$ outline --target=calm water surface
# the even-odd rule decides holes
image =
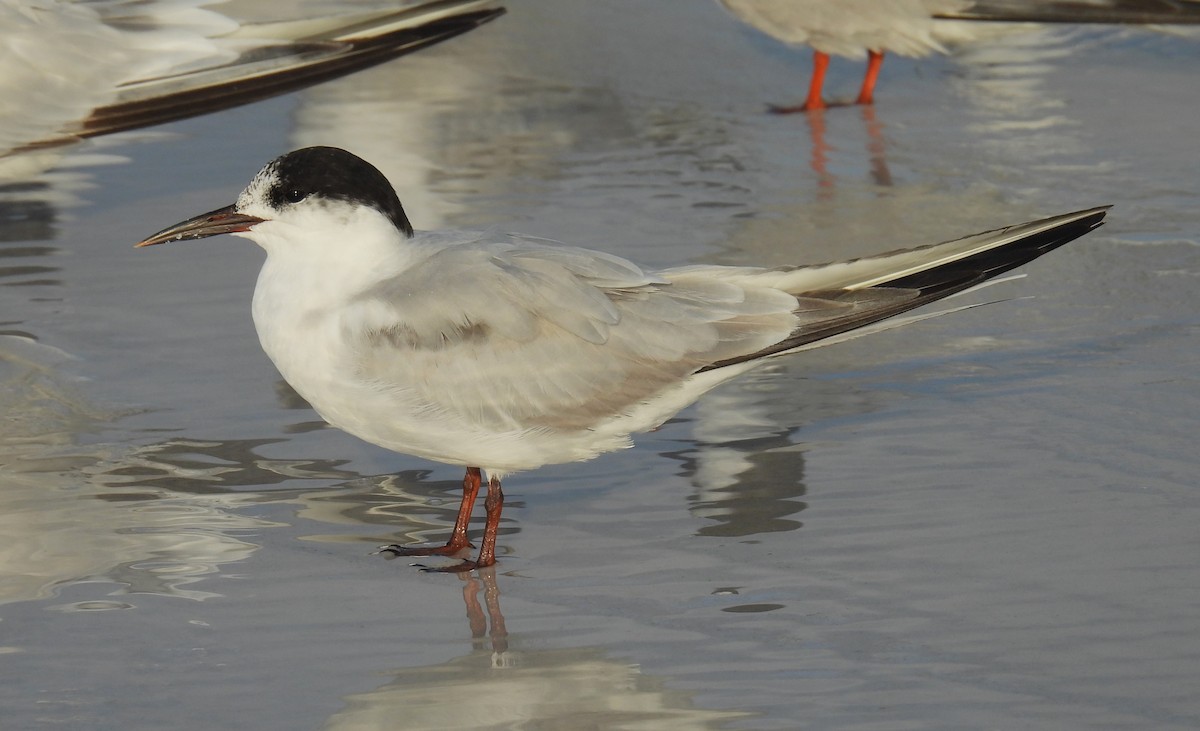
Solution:
[[[0,189],[0,629],[0,726],[6,729],[826,729],[1195,728],[1200,726],[1200,459],[1194,442],[1200,405],[1200,210],[1196,204],[1200,42],[1150,32],[1060,28],[1010,36],[950,59],[889,60],[876,109],[836,108],[815,119],[763,115],[764,103],[802,95],[809,55],[780,48],[725,16],[715,4],[511,0],[506,18],[454,42],[320,88],[245,109],[77,147],[50,173]],[[394,180],[417,227],[501,227],[609,250],[651,265],[690,262],[782,264],[847,257],[936,241],[1077,208],[1116,203],[1105,228],[1025,269],[1028,276],[959,301],[1007,301],[779,361],[718,391],[621,455],[510,477],[497,571],[470,578],[428,574],[370,553],[382,542],[444,539],[456,506],[461,471],[378,449],[324,426],[280,381],[253,336],[248,304],[262,253],[233,237],[135,252],[131,243],[174,221],[228,203],[267,158],[309,143],[343,145],[374,161]],[[834,96],[855,93],[860,67],[835,62],[829,83]]]

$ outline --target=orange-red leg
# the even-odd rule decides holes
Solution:
[[[388,546],[381,550],[400,556],[452,555],[471,546],[467,534],[473,507],[482,483],[481,468],[468,467],[463,480],[463,494],[451,537],[444,546],[430,547],[413,547],[397,545]],[[492,491],[489,486],[489,496]]]
[[[884,56],[882,51],[871,50],[869,53],[869,59],[868,64],[861,88],[856,103],[866,105],[873,104],[873,94],[883,60]]]
[[[484,533],[478,558],[473,561],[468,559],[453,565],[442,567],[423,567],[423,571],[442,573],[459,573],[492,566],[496,563],[495,556],[495,545],[497,540],[500,518],[503,505],[503,496],[500,480],[492,476],[488,483],[488,488],[485,500],[486,519]]]
[[[411,547],[394,545],[381,549],[399,556],[453,555],[470,545],[466,533],[475,501],[482,482],[481,469],[472,467],[467,469],[463,484],[464,494],[451,538],[445,546],[435,547]],[[489,479],[485,501],[486,520],[480,551],[476,560],[465,560],[458,564],[445,567],[423,567],[425,571],[456,573],[495,565],[495,550],[504,497],[500,480],[494,476]]]
[[[476,568],[488,567],[495,564],[495,548],[503,504],[503,494],[500,480],[492,476],[489,481],[485,500],[486,522],[479,556],[475,564]]]
[[[824,109],[826,105],[822,97],[824,81],[830,60],[828,54],[818,51],[814,51],[813,69],[808,94],[804,104],[796,106],[771,106],[770,109],[773,113],[784,114]]]

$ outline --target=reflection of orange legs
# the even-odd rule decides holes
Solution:
[[[508,650],[508,636],[504,617],[500,609],[498,588],[494,569],[480,570],[478,579],[470,575],[466,575],[463,594],[473,640],[481,640],[487,634],[490,639],[492,652],[502,653]],[[482,585],[486,610],[486,617],[478,597]],[[488,629],[490,619],[490,632]]]
[[[828,198],[834,186],[835,178],[828,172],[828,159],[830,147],[825,138],[826,129],[825,116],[821,111],[815,111],[807,114],[811,136],[811,148],[810,167],[816,175],[822,199]]]
[[[869,58],[868,65],[856,103],[861,104],[868,105],[873,103],[873,92],[877,81],[884,56],[883,52],[872,50],[869,53]]]
[[[829,169],[830,154],[834,149],[826,139],[827,122],[825,114],[820,110],[806,113],[810,134],[810,168],[815,174],[818,187],[818,197],[823,200],[832,198],[837,180]],[[886,140],[883,124],[877,120],[875,108],[871,105],[863,105],[859,111],[865,124],[872,182],[879,186],[892,186],[893,180],[887,162]]]
[[[862,117],[865,123],[868,140],[867,148],[870,158],[871,174],[874,184],[882,186],[891,186],[893,181],[886,157],[886,140],[883,133],[883,125],[876,119],[874,106],[868,105],[861,108]]]
[[[451,537],[446,545],[437,547],[410,547],[398,545],[388,546],[382,550],[398,556],[427,556],[436,555],[451,556],[471,546],[467,534],[473,507],[482,483],[481,468],[468,467],[463,482],[463,494]],[[492,476],[489,480],[485,501],[486,519],[483,540],[479,556],[476,561],[467,560],[449,567],[427,570],[447,572],[466,571],[493,565],[495,561],[495,546],[503,503],[503,496],[500,480]]]

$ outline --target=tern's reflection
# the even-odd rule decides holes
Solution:
[[[805,509],[806,504],[798,499],[805,495],[803,446],[794,440],[795,426],[805,415],[801,403],[798,411],[788,414],[772,414],[772,405],[778,398],[766,379],[752,376],[746,383],[723,388],[706,395],[696,406],[693,413],[691,447],[668,455],[681,461],[683,474],[697,490],[689,497],[692,513],[709,521],[697,530],[697,535],[718,536],[744,536],[799,529],[802,523],[789,517]]]
[[[104,599],[60,606],[68,610],[125,608],[130,602],[106,597],[142,593],[198,599],[213,595],[193,585],[228,563],[244,559],[258,547],[237,536],[270,523],[240,514],[237,509],[247,497],[227,493],[198,499],[145,485],[114,488],[101,476],[123,458],[119,450],[100,444],[87,444],[86,436],[98,432],[123,414],[91,403],[68,377],[70,356],[24,337],[0,336],[0,465],[0,530],[6,538],[0,545],[0,604],[41,599],[55,595],[62,587],[79,582],[97,585]]]
[[[667,689],[663,680],[641,673],[636,666],[608,658],[602,648],[512,649],[518,642],[509,636],[500,604],[500,592],[494,567],[477,571],[477,575],[463,575],[463,595],[472,641],[471,653],[436,666],[396,670],[393,680],[381,688],[344,698],[347,707],[327,720],[325,731],[350,731],[385,728],[400,731],[495,728],[596,729],[720,729],[733,720],[752,717],[750,713],[698,709],[687,692]]]
[[[235,440],[220,441],[178,438],[152,444],[135,449],[114,465],[107,467],[100,476],[109,487],[121,486],[127,489],[148,488],[191,494],[224,493],[246,488],[266,489],[298,479],[310,481],[339,481],[357,477],[355,473],[340,469],[345,460],[319,460],[273,459],[262,456],[259,451],[262,447],[285,442],[281,439]]]

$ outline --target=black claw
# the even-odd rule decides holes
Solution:
[[[475,570],[477,566],[476,562],[472,560],[464,560],[462,562],[448,566],[436,567],[425,566],[420,564],[413,564],[413,566],[419,567],[422,572],[429,573],[449,573],[454,574],[467,572]]]

